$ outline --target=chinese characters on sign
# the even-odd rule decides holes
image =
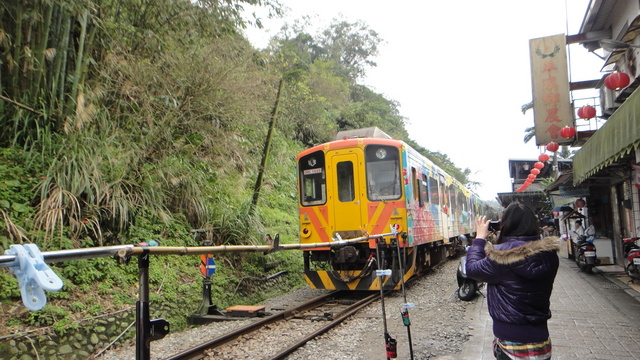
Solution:
[[[536,144],[538,146],[545,145],[552,141],[561,144],[571,143],[572,139],[567,139],[560,136],[560,130],[566,126],[574,127],[570,98],[565,35],[561,34],[548,37],[534,39],[530,39],[530,49],[532,76],[533,102]]]

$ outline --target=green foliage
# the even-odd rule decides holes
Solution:
[[[14,299],[20,297],[20,290],[18,286],[18,282],[14,275],[11,274],[8,269],[0,269],[0,287],[3,291],[0,291],[0,302]]]
[[[43,177],[43,169],[46,159],[31,152],[25,152],[17,148],[0,148],[0,209],[4,226],[0,232],[0,244],[5,251],[12,243],[20,243],[27,238],[26,232],[31,226],[34,209],[32,205],[33,188]]]
[[[22,321],[27,324],[38,327],[54,326],[54,330],[60,333],[64,333],[64,331],[68,329],[69,326],[75,327],[78,325],[70,325],[74,322],[71,317],[72,313],[68,310],[56,306],[46,305],[42,310],[24,313],[24,317]]]
[[[335,21],[323,32],[314,36],[295,28],[295,34],[276,39],[268,52],[257,52],[240,34],[242,4],[261,5],[280,12],[278,1],[251,0],[178,2],[167,0],[148,2],[142,12],[135,2],[92,1],[67,3],[38,0],[0,3],[0,94],[11,101],[0,101],[0,213],[4,222],[0,235],[2,249],[29,238],[44,251],[145,242],[156,238],[164,246],[197,246],[202,241],[191,236],[192,229],[202,229],[215,245],[264,244],[265,234],[279,234],[283,243],[297,243],[298,223],[295,157],[304,147],[333,139],[339,129],[376,126],[397,138],[409,140],[397,102],[356,83],[373,63],[381,38],[364,24]],[[65,284],[61,291],[46,293],[51,301],[45,309],[22,318],[4,317],[6,324],[35,326],[54,325],[61,334],[74,325],[70,313],[82,318],[134,304],[138,293],[137,258],[121,262],[110,257],[50,264]],[[284,251],[271,254],[220,254],[212,291],[215,303],[221,307],[242,303],[256,303],[283,290],[305,285],[301,275],[302,255],[300,251]],[[153,256],[149,268],[151,297],[154,304],[178,304],[181,314],[166,314],[175,331],[184,326],[185,316],[199,305],[202,291],[197,256]],[[250,212],[251,190],[256,178],[279,79],[286,81],[278,113],[271,151],[256,211]],[[0,303],[18,302],[20,296],[16,279],[4,269],[0,273]],[[419,148],[447,171],[459,171],[462,179],[469,172],[457,169],[444,155]],[[268,281],[265,274],[285,273]]]
[[[191,246],[198,245],[190,235],[190,229],[184,217],[179,215],[175,215],[175,220],[168,223],[164,223],[159,219],[154,217],[143,209],[135,219],[135,224],[130,226],[129,238],[132,243],[146,242],[150,240],[159,240],[161,246]]]
[[[104,312],[105,309],[103,305],[99,303],[95,302],[91,304],[90,304],[88,308],[87,307],[87,312],[92,315],[95,316],[99,315]]]
[[[67,261],[58,265],[59,269],[58,273],[62,276],[71,281],[76,285],[87,284],[92,284],[98,282],[108,282],[111,268],[113,263],[113,259],[96,258],[98,259],[91,259]]]
[[[366,66],[376,66],[376,63],[372,60],[378,53],[378,46],[382,41],[377,32],[369,28],[363,21],[350,22],[343,20],[338,20],[334,19],[327,29],[324,30],[318,38],[318,44],[322,51],[322,57],[340,64],[345,78],[353,80],[364,77],[366,73]]]
[[[71,302],[70,307],[71,311],[76,312],[80,312],[84,311],[87,307],[87,305],[86,304],[82,302],[77,301],[72,303]]]
[[[285,87],[285,95],[280,115],[288,121],[278,123],[278,127],[285,134],[292,134],[294,139],[308,145],[329,140],[333,137],[336,131],[336,119],[349,103],[349,83],[336,74],[335,64],[319,61],[309,66],[309,72],[294,81],[286,82]]]
[[[433,152],[426,149],[415,142],[414,140],[409,139],[405,140],[408,144],[426,157],[430,160],[436,165],[445,171],[463,184],[470,183],[469,176],[471,172],[468,168],[463,170],[459,169],[448,157],[448,155],[437,152]]]
[[[53,325],[53,328],[55,332],[59,335],[63,335],[69,331],[76,330],[80,328],[80,327],[79,323],[68,317],[66,317],[56,321]]]
[[[362,128],[376,126],[383,130],[395,138],[404,139],[409,136],[404,128],[404,120],[399,114],[399,104],[394,101],[388,100],[382,95],[376,93],[364,86],[358,85],[351,86],[351,101],[349,109],[343,113],[338,123],[341,130]]]

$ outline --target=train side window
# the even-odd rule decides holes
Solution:
[[[457,200],[457,196],[456,192],[457,190],[456,186],[452,183],[449,187],[448,192],[448,197],[450,206],[452,211],[457,204],[456,201]]]
[[[429,202],[428,191],[428,178],[426,175],[422,174],[422,178],[418,180],[420,183],[420,207],[422,207]]]
[[[449,207],[450,207],[448,195],[448,187],[446,186],[446,182],[445,177],[441,174],[439,174],[440,181],[439,183],[440,187],[439,188],[441,192],[439,192],[442,211],[446,214],[449,214]]]
[[[415,167],[412,167],[411,171],[412,175],[412,179],[414,179],[413,184],[412,193],[413,201],[419,200],[420,188],[420,181],[421,181],[417,176],[417,172]],[[422,206],[421,202],[419,206]]]
[[[430,177],[429,178],[429,186],[430,202],[434,205],[439,205],[440,203],[439,194],[438,183],[437,179]]]
[[[326,203],[326,179],[324,154],[321,150],[307,155],[301,158],[298,163],[300,180],[300,198],[302,206],[321,205]]]
[[[349,202],[354,201],[355,197],[354,175],[353,168],[353,163],[349,161],[346,161],[337,163],[337,167],[338,195],[339,201],[344,202]]]

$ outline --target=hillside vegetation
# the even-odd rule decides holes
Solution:
[[[336,20],[321,33],[312,34],[297,24],[283,29],[266,49],[255,49],[242,35],[243,27],[259,25],[259,18],[250,23],[243,21],[242,5],[261,5],[277,16],[281,10],[277,1],[247,0],[84,0],[25,0],[0,2],[0,211],[1,217],[0,248],[4,251],[12,244],[36,243],[42,251],[126,244],[158,239],[163,246],[201,245],[201,239],[192,235],[195,228],[204,230],[213,245],[263,244],[265,235],[279,233],[284,242],[297,242],[297,211],[295,155],[306,147],[331,140],[339,130],[375,126],[409,143],[466,184],[470,170],[460,170],[443,154],[426,150],[410,138],[396,102],[358,83],[374,63],[381,37],[364,23]],[[132,306],[137,299],[137,268],[134,261],[123,264],[114,258],[69,261],[51,265],[65,283],[63,290],[48,294],[49,304],[38,313],[24,310],[15,277],[6,269],[0,269],[0,315],[6,327],[0,333],[54,324],[59,332],[74,324],[74,320]],[[214,302],[222,306],[261,300],[283,288],[301,286],[301,255],[296,251],[269,254],[227,254],[217,256],[218,270],[214,279]],[[151,259],[152,302],[185,303],[188,311],[197,309],[202,291],[197,257],[164,256]],[[284,271],[292,275],[282,279],[280,289],[262,289],[257,284],[266,274]],[[275,121],[262,183],[256,185],[271,120]],[[172,322],[173,330],[184,325],[184,319]]]

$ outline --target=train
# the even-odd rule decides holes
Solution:
[[[376,127],[337,132],[335,140],[308,148],[297,155],[299,207],[299,236],[301,244],[328,243],[342,240],[364,238],[362,242],[350,242],[343,246],[316,247],[303,250],[304,277],[310,287],[316,289],[353,290],[397,290],[412,277],[454,255],[465,238],[469,239],[475,229],[475,216],[485,215],[493,219],[498,219],[500,210],[492,206],[406,143],[388,135]],[[387,236],[375,237],[379,233]]]

